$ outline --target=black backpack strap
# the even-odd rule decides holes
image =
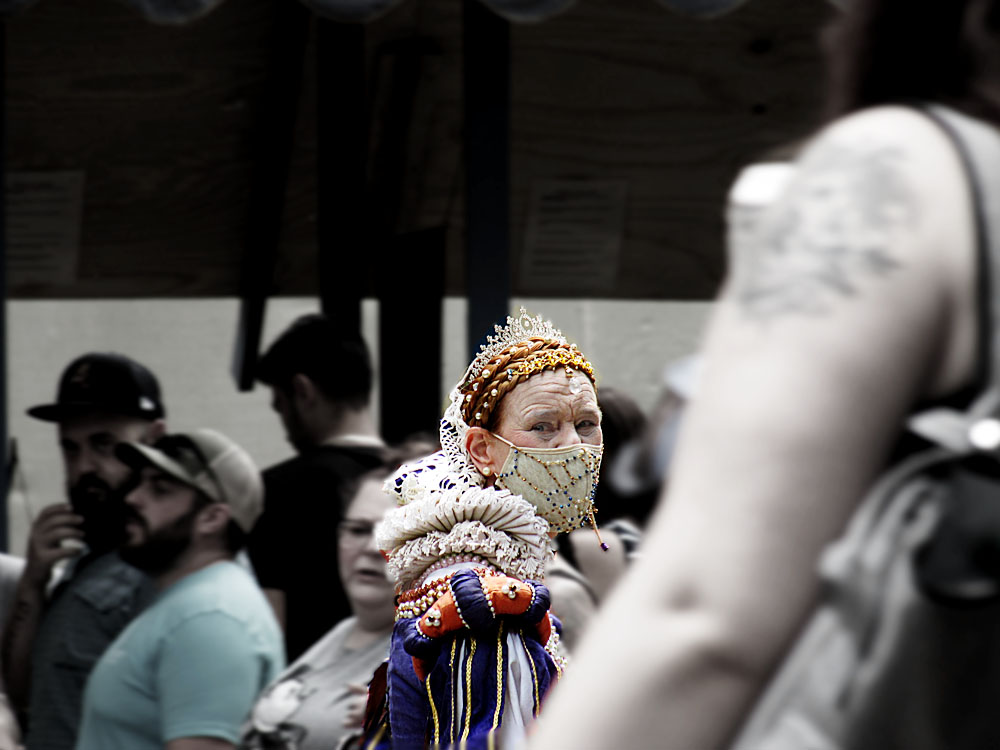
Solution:
[[[964,414],[948,409],[933,409],[910,418],[910,427],[919,434],[949,448],[965,452],[969,450],[969,430],[971,425],[986,418],[1000,416],[1000,335],[1000,297],[994,291],[1000,289],[1000,130],[940,105],[917,108],[940,128],[952,144],[963,166],[968,182],[977,249],[978,336],[979,340],[977,394]]]

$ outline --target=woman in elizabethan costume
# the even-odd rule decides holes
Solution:
[[[381,745],[396,749],[460,745],[472,748],[492,746],[501,730],[508,741],[521,734],[537,713],[542,697],[564,668],[555,619],[549,612],[549,593],[542,583],[551,537],[594,521],[593,497],[603,447],[592,365],[550,323],[523,311],[489,338],[455,389],[441,423],[441,452],[402,467],[386,484],[400,506],[388,514],[376,533],[376,543],[385,553],[399,593],[387,678],[387,720]]]

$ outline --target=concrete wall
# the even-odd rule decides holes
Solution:
[[[61,461],[54,426],[24,416],[25,408],[53,400],[59,373],[73,357],[91,350],[118,350],[148,365],[161,379],[171,430],[210,426],[225,432],[243,445],[263,468],[292,454],[276,416],[270,411],[268,390],[259,387],[250,393],[237,393],[230,371],[238,307],[236,299],[197,299],[189,300],[13,301],[9,303],[9,365],[8,398],[11,436],[16,438],[21,461],[9,507],[10,551],[23,555],[27,530],[34,515],[47,504],[64,499]],[[615,386],[633,395],[644,408],[651,406],[657,395],[664,364],[694,349],[710,307],[708,303],[689,302],[514,299],[512,310],[520,305],[551,320],[592,359],[601,384]],[[440,401],[467,367],[464,299],[447,298],[444,304],[444,338]],[[279,298],[269,304],[264,339],[268,343],[298,315],[318,309],[313,298]],[[364,334],[376,353],[378,303],[368,299],[364,306]]]

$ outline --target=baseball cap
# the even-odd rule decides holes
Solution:
[[[44,421],[59,422],[73,416],[88,412],[99,411],[152,420],[161,418],[166,414],[161,399],[159,383],[151,371],[139,363],[122,354],[110,353],[88,353],[72,361],[65,369],[60,378],[55,403],[35,406],[27,410],[28,415]]]
[[[263,486],[259,470],[245,450],[221,433],[208,429],[199,429],[189,432],[166,435],[155,442],[152,446],[136,442],[121,442],[116,447],[116,454],[124,463],[137,470],[147,466],[154,466],[173,478],[202,492],[212,500],[229,506],[233,520],[244,532],[249,533],[263,510]]]

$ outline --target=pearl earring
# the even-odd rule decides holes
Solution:
[[[482,470],[483,475],[486,476],[490,476],[493,470],[489,467],[484,467]]]

